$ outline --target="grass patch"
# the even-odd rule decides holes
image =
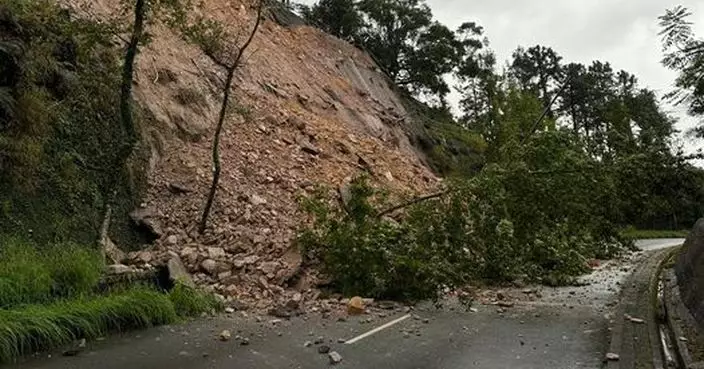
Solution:
[[[167,295],[143,288],[132,290],[107,296],[60,301],[47,305],[30,305],[10,310],[0,310],[0,362],[7,362],[17,357],[53,347],[64,345],[81,338],[96,338],[111,332],[147,327],[174,322],[177,317],[174,307]]]
[[[639,239],[657,239],[680,238],[685,238],[689,235],[690,231],[688,230],[643,230],[630,227],[626,229],[621,232],[621,236],[625,238],[634,240]]]
[[[15,238],[0,240],[1,246],[0,251],[0,308],[7,308],[22,304],[44,302],[56,299],[89,294],[99,281],[102,273],[102,262],[97,252],[72,244],[60,244],[40,249],[33,245],[21,241]]]
[[[39,248],[35,245],[18,239],[0,237],[0,362],[7,362],[16,357],[67,344],[76,339],[99,337],[111,332],[142,328],[173,322],[178,319],[218,311],[223,307],[214,296],[189,287],[177,285],[169,294],[139,285],[128,289],[102,291],[98,288],[104,267],[97,251],[74,244],[61,244]]]
[[[223,310],[223,304],[214,295],[208,294],[178,282],[169,294],[169,298],[175,307],[178,316],[183,317],[192,317],[207,312],[215,312]]]

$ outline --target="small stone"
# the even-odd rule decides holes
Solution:
[[[333,351],[328,354],[328,355],[330,362],[333,365],[339,364],[343,359],[341,355],[335,351]]]
[[[213,274],[217,271],[217,262],[213,260],[209,259],[205,259],[200,265],[201,269],[205,272],[206,272],[212,275]]]
[[[325,340],[323,336],[319,336],[319,338],[318,336],[314,342],[315,345],[318,345],[324,343]]]
[[[311,341],[307,341],[304,343],[304,347],[311,347],[313,344],[313,342]]]
[[[258,206],[267,204],[267,200],[262,197],[255,194],[252,194],[249,199],[250,203],[254,206]]]
[[[116,265],[111,265],[107,266],[107,273],[113,275],[120,275],[129,273],[133,271],[131,267],[121,264],[114,264]]]
[[[328,346],[324,345],[318,347],[318,353],[321,354],[328,354],[331,350],[332,349]]]
[[[688,342],[688,339],[685,337],[679,337],[679,340],[682,342]]]
[[[430,320],[426,318],[421,321],[425,324],[429,324],[430,321],[428,321]]]
[[[228,330],[223,330],[218,336],[220,341],[229,341],[231,338],[231,332]]]
[[[235,312],[235,309],[231,307],[227,307],[226,309],[225,307],[225,312],[229,314],[231,314]]]
[[[179,240],[177,235],[171,235],[167,237],[166,242],[169,245],[175,245],[178,243],[178,239]]]
[[[336,341],[341,344],[347,343],[346,342],[346,340],[342,338],[340,338]]]
[[[356,297],[351,298],[347,304],[348,309],[348,313],[351,315],[359,315],[363,314],[365,310],[363,301],[361,297],[356,296]]]
[[[208,247],[207,249],[208,255],[210,259],[220,259],[225,258],[226,254],[224,249],[219,247]]]
[[[618,354],[612,353],[607,353],[606,356],[606,360],[609,361],[618,361],[620,360],[620,356]]]
[[[250,344],[250,340],[247,338],[242,338],[240,342],[240,345],[243,346],[248,346]]]

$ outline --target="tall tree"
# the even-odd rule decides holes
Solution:
[[[492,107],[499,84],[499,77],[495,74],[496,56],[488,47],[490,42],[483,35],[483,28],[475,23],[469,22],[459,27],[456,33],[464,48],[462,60],[456,70],[455,75],[459,82],[456,88],[462,95],[460,106],[463,116],[461,120],[467,127],[474,126],[481,126],[494,119],[492,112],[496,111]]]
[[[364,21],[360,13],[356,10],[354,0],[322,0],[310,7],[302,6],[302,12],[304,17],[308,22],[337,37],[350,41],[354,40],[359,34],[363,26]]]
[[[443,77],[454,69],[460,61],[463,47],[452,31],[445,26],[433,20],[430,8],[421,0],[361,0],[357,7],[366,20],[366,24],[360,35],[359,40],[377,59],[381,65],[396,83],[419,95],[424,94],[435,95],[442,101],[449,92],[449,87]]]
[[[513,60],[511,66],[511,74],[523,89],[531,91],[542,101],[543,105],[547,108],[552,100],[554,95],[560,87],[563,77],[563,72],[561,64],[562,57],[557,54],[552,48],[538,45],[526,49],[520,47],[513,53]],[[550,117],[554,118],[554,113],[551,108],[548,113]]]
[[[697,38],[692,29],[692,24],[688,19],[693,15],[686,7],[678,6],[667,11],[663,16],[659,17],[661,28],[662,43],[665,56],[662,62],[665,66],[679,73],[675,83],[676,89],[667,95],[670,100],[679,105],[686,105],[691,115],[704,116],[704,65],[704,40]],[[693,129],[693,133],[699,137],[704,138],[704,125],[700,125]]]

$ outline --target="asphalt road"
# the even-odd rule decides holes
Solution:
[[[449,300],[441,310],[424,304],[409,312],[398,310],[351,318],[343,322],[313,314],[287,321],[274,322],[270,317],[244,316],[240,314],[196,321],[185,325],[162,327],[89,343],[84,352],[74,357],[44,354],[11,367],[33,369],[95,368],[114,369],[148,369],[321,368],[330,367],[328,355],[318,354],[319,346],[326,345],[343,357],[337,368],[375,369],[380,368],[398,369],[535,368],[600,368],[609,343],[609,322],[621,283],[642,255],[635,255],[627,259],[606,264],[584,279],[582,287],[501,290],[502,300],[514,303],[509,307],[497,307],[495,291],[474,306],[473,312]],[[683,241],[640,241],[639,246],[648,249],[668,247]],[[225,342],[218,340],[219,333],[226,329],[232,331],[232,339]],[[324,342],[306,347],[306,341],[315,342],[321,336]],[[249,344],[244,346],[238,336],[248,338]],[[340,339],[354,343],[343,343]]]

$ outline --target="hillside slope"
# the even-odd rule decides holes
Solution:
[[[204,236],[197,235],[196,228],[210,182],[211,143],[224,73],[196,48],[165,28],[153,28],[154,39],[140,54],[135,89],[138,101],[150,115],[144,120],[143,135],[151,150],[148,194],[142,209],[162,230],[150,254],[132,254],[134,261],[155,263],[150,259],[168,257],[167,251],[179,253],[199,284],[210,286],[223,295],[267,307],[267,297],[275,296],[282,301],[293,292],[283,293],[295,277],[299,280],[301,258],[293,243],[296,227],[303,219],[296,200],[319,184],[337,187],[349,177],[367,170],[377,182],[407,192],[424,192],[436,185],[438,180],[424,164],[402,128],[407,114],[401,102],[370,57],[347,43],[307,26],[287,28],[280,25],[268,14],[235,81],[235,104],[239,113],[228,116],[222,142],[223,176],[208,230]],[[254,12],[249,6],[237,1],[216,0],[206,3],[208,14],[224,23],[252,26]],[[71,2],[73,8],[90,5],[89,15],[101,17],[116,13],[110,0]],[[298,288],[308,288],[305,277]]]

